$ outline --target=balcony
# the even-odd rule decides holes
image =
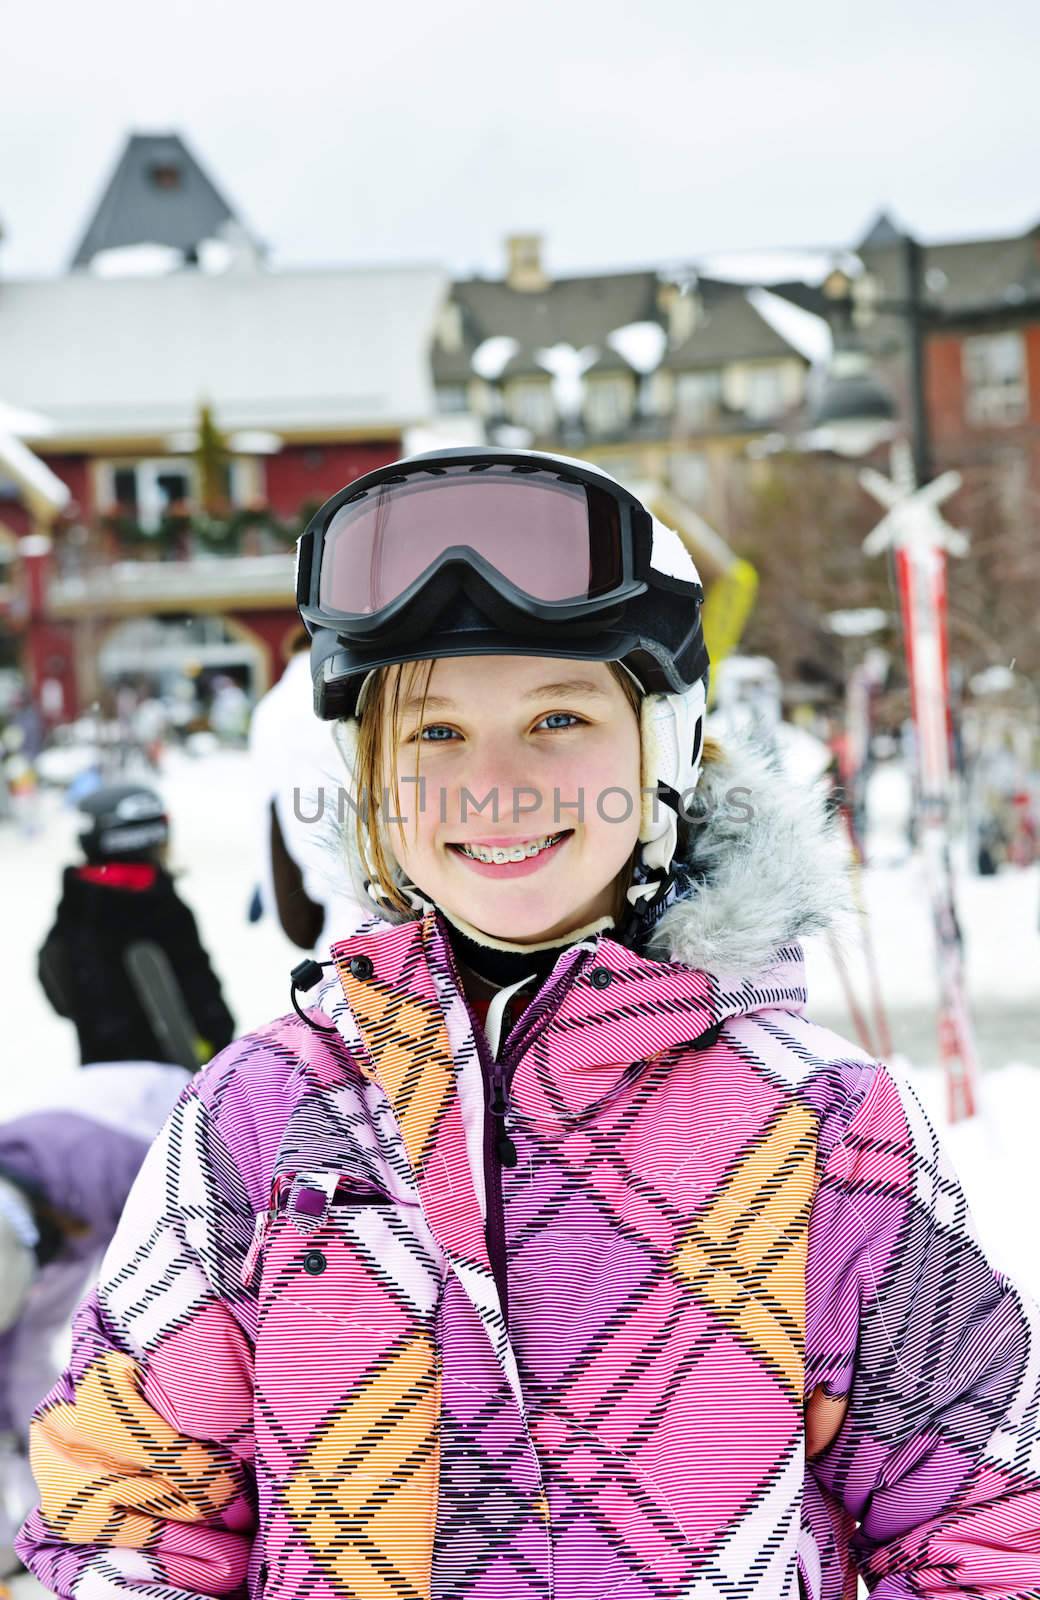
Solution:
[[[90,616],[122,616],[167,612],[201,612],[240,608],[291,608],[294,603],[294,550],[273,554],[211,557],[200,556],[170,561],[119,561],[95,565],[77,573],[68,572],[53,579],[48,590],[48,612],[57,619]]]

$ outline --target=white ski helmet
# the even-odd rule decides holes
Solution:
[[[641,690],[642,799],[639,837],[643,867],[628,893],[633,903],[656,896],[667,885],[677,843],[679,818],[699,780],[709,667],[701,624],[703,591],[694,561],[677,533],[654,518],[634,495],[597,466],[562,456],[484,448],[435,452],[405,459],[358,479],[320,508],[298,544],[296,601],[311,636],[316,714],[338,724],[335,737],[349,774],[355,770],[359,715],[374,674],[386,665],[453,655],[527,654],[619,662]],[[371,862],[365,861],[366,889],[378,904],[387,898]],[[407,883],[397,885],[416,910],[429,904]]]

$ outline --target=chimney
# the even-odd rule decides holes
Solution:
[[[538,234],[519,234],[508,236],[506,240],[507,262],[507,285],[518,292],[538,292],[548,288],[549,282],[542,265],[542,254],[543,236]]]

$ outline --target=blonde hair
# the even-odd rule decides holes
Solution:
[[[414,909],[399,886],[379,821],[387,738],[390,734],[391,791],[396,811],[400,798],[400,776],[396,757],[402,720],[401,699],[403,690],[409,699],[421,692],[419,720],[423,718],[435,659],[423,659],[396,667],[377,669],[365,697],[364,712],[359,721],[354,787],[356,800],[354,815],[355,841],[359,857],[376,881],[388,905],[395,911],[411,916]],[[619,683],[638,721],[642,696],[632,677],[617,661],[605,663]],[[638,845],[619,875],[616,920],[620,920],[638,849]],[[421,744],[417,742],[415,776],[417,787],[420,776]]]

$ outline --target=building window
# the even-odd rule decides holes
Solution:
[[[747,418],[758,421],[767,421],[779,417],[786,408],[786,372],[782,364],[769,364],[751,365],[746,369],[744,411]]]
[[[100,467],[99,498],[102,505],[112,506],[123,516],[133,520],[145,531],[156,531],[172,504],[193,500],[196,476],[194,462],[171,457],[158,460],[101,463]]]
[[[586,423],[590,431],[601,433],[615,433],[624,430],[629,422],[632,414],[633,388],[631,380],[623,374],[591,377],[587,380],[584,406]]]
[[[156,532],[172,506],[186,504],[194,510],[199,500],[198,470],[193,459],[166,457],[155,460],[100,462],[97,469],[97,499],[100,506],[111,508],[147,532]],[[245,506],[262,495],[263,481],[258,457],[231,456],[221,467],[219,475],[219,493],[234,507]]]
[[[676,495],[690,507],[702,507],[707,500],[709,491],[709,469],[705,454],[694,452],[685,452],[671,456],[669,463],[669,474],[671,486]]]
[[[461,350],[463,338],[462,308],[454,301],[449,300],[441,307],[437,322],[437,338],[442,349],[453,352]]]
[[[1020,331],[1006,331],[1001,333],[972,336],[964,339],[962,347],[962,365],[965,387],[965,415],[968,422],[977,426],[1010,425],[1023,421],[1027,414],[1027,384],[1024,341]]]
[[[511,420],[517,425],[528,429],[538,437],[551,433],[555,425],[555,409],[549,380],[520,380],[510,383],[507,393]]]
[[[468,409],[468,401],[466,385],[458,385],[438,385],[436,391],[437,411],[443,414],[454,414],[465,413]]]
[[[166,191],[172,191],[180,189],[182,185],[182,172],[180,167],[172,162],[160,162],[152,165],[149,172],[151,183],[155,188]]]
[[[676,409],[678,423],[691,428],[701,428],[710,426],[719,419],[721,404],[721,372],[711,371],[680,373],[678,377],[676,388]]]

